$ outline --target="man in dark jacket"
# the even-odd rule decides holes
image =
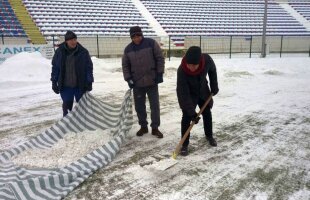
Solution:
[[[200,119],[195,110],[197,105],[201,108],[207,99],[211,94],[216,95],[219,91],[218,87],[216,67],[211,57],[207,54],[201,54],[201,48],[196,46],[191,46],[187,51],[185,55],[182,60],[181,64],[178,69],[177,74],[177,95],[179,104],[182,111],[181,132],[182,138],[190,124],[193,120],[196,124]],[[206,138],[211,146],[218,146],[214,138],[213,139],[212,122],[212,118],[211,109],[213,105],[213,100],[211,100],[205,109],[202,113],[204,125],[204,130]],[[188,155],[188,149],[190,134],[184,142],[180,153],[184,156]],[[207,78],[207,73],[210,81],[211,92],[208,85]]]
[[[153,135],[159,138],[163,138],[163,134],[157,129],[160,125],[160,111],[158,87],[159,83],[163,82],[164,65],[165,63],[163,54],[160,47],[156,41],[150,38],[144,38],[141,28],[138,26],[130,27],[130,35],[132,42],[125,48],[122,60],[122,66],[124,78],[128,83],[129,87],[133,89],[135,108],[141,128],[137,133],[137,136],[142,136],[148,132],[148,126],[146,108],[146,95],[147,93],[150,105],[152,122],[150,125],[152,128],[152,135]]]
[[[74,96],[77,103],[79,100],[86,91],[92,91],[92,84],[94,80],[93,75],[93,64],[90,57],[88,50],[83,47],[82,45],[77,42],[77,37],[75,33],[71,31],[67,31],[65,35],[65,42],[59,45],[59,47],[56,51],[52,60],[52,71],[51,75],[52,87],[53,91],[57,94],[61,93],[60,94],[63,101],[63,116],[65,116],[69,113],[67,112],[72,110],[74,98]]]

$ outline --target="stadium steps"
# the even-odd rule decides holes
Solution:
[[[22,0],[9,0],[9,2],[11,5],[14,11],[16,16],[23,28],[25,32],[28,36],[31,41],[32,44],[46,44],[46,43],[45,39],[36,25],[33,21],[25,7],[22,2]]]
[[[310,23],[305,17],[300,14],[292,7],[287,3],[280,3],[279,5],[298,21],[299,23],[307,29],[307,31],[310,31]]]
[[[144,5],[140,0],[132,0],[132,2],[138,9],[140,13],[143,17],[145,19],[146,19],[149,24],[152,28],[156,34],[156,35],[161,37],[161,42],[165,45],[163,46],[168,46],[169,44],[169,36],[165,30],[164,30],[160,24],[153,16]],[[173,41],[171,39],[171,45],[174,45]]]

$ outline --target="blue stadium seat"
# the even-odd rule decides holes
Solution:
[[[10,37],[15,37],[26,36],[26,34],[23,29],[14,12],[11,6],[8,1],[9,0],[1,0],[0,3],[0,34]]]

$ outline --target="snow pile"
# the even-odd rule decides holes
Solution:
[[[46,150],[38,149],[25,151],[20,154],[16,157],[11,160],[17,165],[33,168],[60,168],[65,166],[83,157],[92,151],[98,148],[106,143],[111,140],[112,137],[109,135],[107,130],[98,130],[94,131],[86,131],[78,133],[68,133],[51,148]]]
[[[0,74],[2,74],[0,81],[37,81],[42,81],[49,82],[51,70],[51,60],[49,60],[45,58],[38,52],[29,53],[27,52],[23,52],[9,58],[4,62],[0,65]]]

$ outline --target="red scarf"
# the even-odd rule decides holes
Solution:
[[[200,74],[204,69],[205,65],[205,61],[204,56],[201,56],[199,64],[199,68],[198,66],[197,70],[193,71],[189,71],[191,70],[187,67],[187,63],[185,57],[182,58],[181,66],[182,66],[183,71],[187,74],[192,76]]]

